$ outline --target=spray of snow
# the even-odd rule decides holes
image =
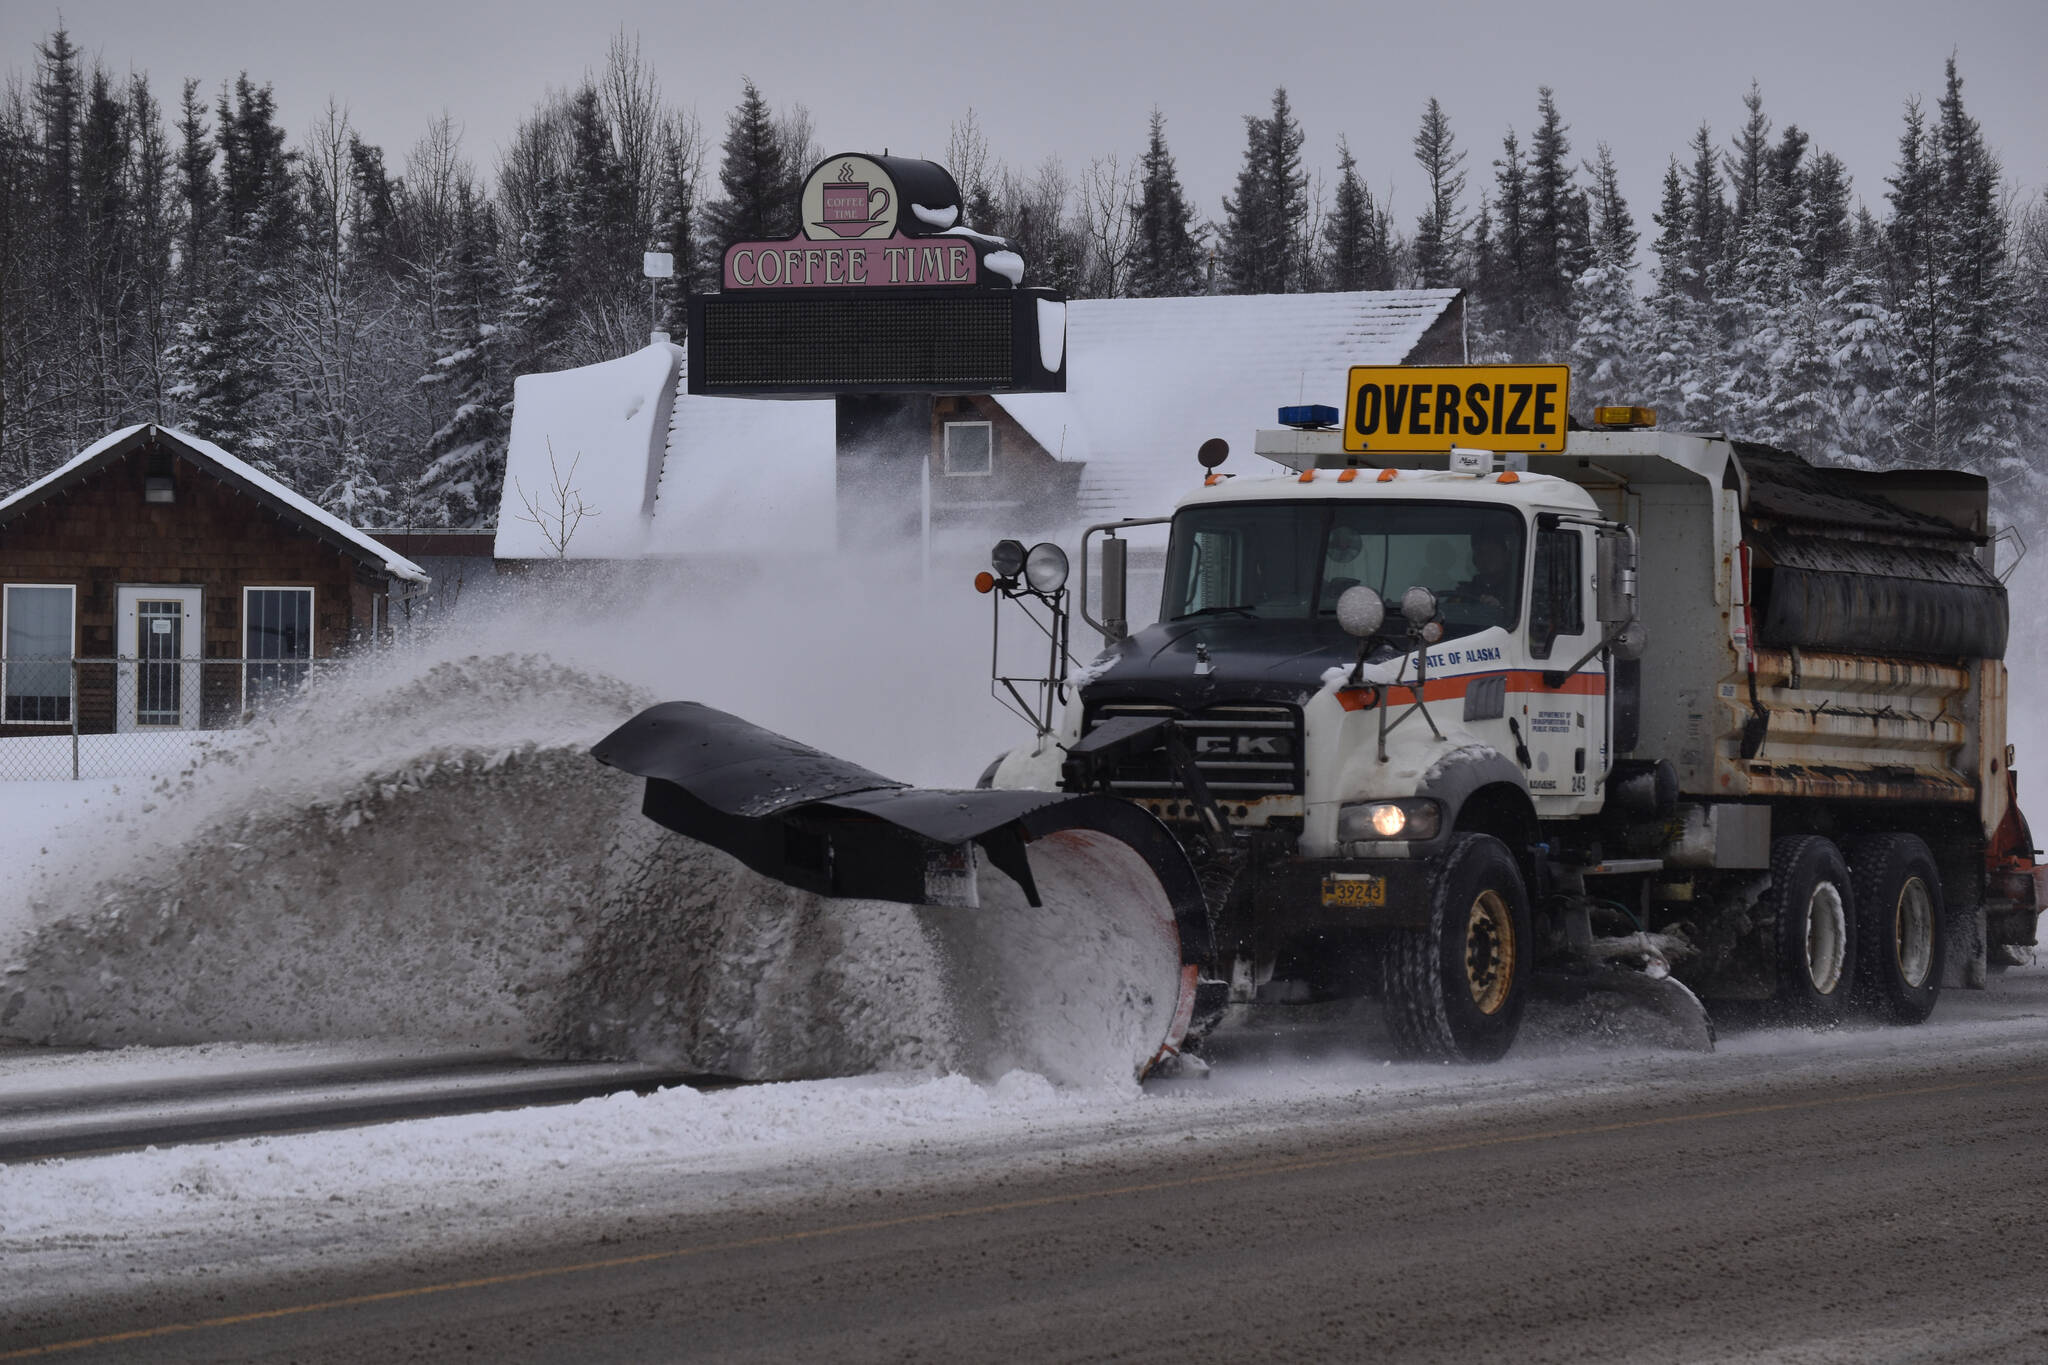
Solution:
[[[1013,740],[990,705],[941,595],[835,565],[809,565],[796,583],[764,569],[690,572],[670,566],[545,577],[495,617],[343,672],[150,790],[111,798],[89,841],[44,840],[37,885],[0,925],[0,1035],[37,1041],[100,1044],[389,1037],[668,1062],[706,1073],[773,1079],[899,1069],[1000,1075],[1012,1058],[1062,1082],[1124,1078],[1165,1032],[1156,1015],[1176,960],[1145,937],[1151,906],[1136,904],[1137,932],[1089,927],[1102,908],[1084,893],[1105,871],[1082,857],[1069,875],[1049,848],[1038,857],[1049,906],[1031,912],[998,872],[984,872],[987,908],[964,921],[900,905],[819,899],[765,880],[720,853],[662,830],[639,814],[640,783],[591,761],[586,747],[656,697],[700,697],[895,775],[965,786],[987,754]],[[506,639],[547,640],[548,654],[486,651]],[[963,589],[973,627],[985,628],[984,605]],[[821,659],[843,687],[819,687]]]

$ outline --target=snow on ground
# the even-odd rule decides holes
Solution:
[[[363,994],[416,1009],[391,1032],[448,1043],[438,1010],[531,999],[532,970],[564,981],[564,963],[470,951],[494,921],[451,913],[458,889],[496,916],[523,886],[576,889],[611,850],[653,837],[626,784],[614,791],[580,752],[649,697],[702,699],[898,778],[965,785],[994,751],[1022,737],[986,696],[986,601],[890,581],[875,565],[806,561],[722,571],[658,565],[589,573],[333,680],[311,706],[271,717],[224,758],[158,779],[0,785],[0,858],[32,872],[0,887],[0,972],[27,937],[131,1019],[169,1020],[171,1037],[308,1038],[297,1047],[212,1044],[92,1053],[0,1052],[0,1092],[89,1075],[165,1077],[195,1068],[280,1066],[353,1052],[362,1016],[324,1018],[303,1003]],[[735,1043],[728,1057],[880,1074],[715,1092],[694,1091],[7,1167],[0,1182],[0,1258],[24,1298],[296,1256],[389,1254],[500,1234],[527,1221],[770,1197],[804,1199],[854,1179],[903,1180],[1099,1146],[1281,1129],[1421,1105],[1478,1105],[1647,1086],[1726,1086],[1770,1068],[1832,1070],[1928,1049],[1967,1055],[2035,1038],[2048,1003],[2048,971],[2028,967],[1996,977],[1991,993],[1952,993],[1925,1029],[1738,1033],[1711,1057],[1659,1053],[1607,1036],[1591,1051],[1539,1017],[1509,1063],[1482,1070],[1385,1065],[1348,1026],[1238,1038],[1207,1082],[1052,1084],[1041,1064],[977,1083],[941,1048],[891,1046],[943,1021],[945,980],[929,974],[931,942],[900,907],[872,907],[830,930],[765,890],[699,872],[692,903],[702,912],[740,912],[705,949],[727,972],[650,973],[648,943],[699,943],[687,917],[577,945],[585,995],[562,994],[621,1032],[677,1036],[672,993],[696,979],[722,1021],[786,992],[830,987]],[[2015,702],[2021,773],[2048,775],[2041,716]],[[198,1003],[224,1031],[176,1033],[176,1011]],[[472,1031],[475,1044],[519,1035],[531,1020],[483,1011],[507,1027]],[[233,849],[236,829],[274,842]],[[480,829],[490,846],[463,861]]]
[[[2039,1045],[2039,1012],[2048,1005],[2048,969],[2027,967],[2000,976],[1989,993],[1951,994],[1921,1029],[1768,1030],[1734,1034],[1712,1057],[1624,1047],[1592,1053],[1561,1046],[1524,1048],[1497,1067],[1391,1065],[1357,1046],[1348,1021],[1299,1032],[1251,1030],[1223,1041],[1216,1070],[1206,1079],[1061,1088],[1023,1071],[981,1085],[958,1075],[891,1074],[710,1092],[681,1088],[540,1108],[10,1166],[0,1181],[0,1253],[19,1301],[91,1292],[149,1278],[214,1275],[231,1269],[443,1250],[546,1224],[576,1225],[633,1212],[658,1213],[813,1201],[837,1191],[974,1178],[991,1170],[1152,1149],[1172,1163],[1186,1141],[1205,1142],[1438,1110],[1480,1111],[1624,1092],[1694,1102],[1767,1078],[1796,1091],[1806,1077],[1882,1072],[1915,1055],[1960,1065]],[[176,1049],[81,1059],[82,1073],[167,1075],[232,1065],[294,1065],[306,1051]],[[0,1053],[0,1083],[49,1081],[47,1060]]]

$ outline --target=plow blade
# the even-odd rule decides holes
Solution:
[[[917,789],[696,702],[669,702],[645,710],[592,748],[595,759],[646,780],[643,813],[670,830],[718,848],[767,877],[824,897],[891,901],[938,908],[934,923],[961,969],[954,988],[992,1036],[1028,1017],[1042,1023],[1071,1011],[1104,1010],[1129,1034],[1138,1075],[1177,1055],[1193,1009],[1198,965],[1210,947],[1207,913],[1195,871],[1171,834],[1147,811],[1112,797],[1057,792]]]

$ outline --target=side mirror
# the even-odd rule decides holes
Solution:
[[[1113,535],[1106,536],[1101,545],[1102,625],[1106,643],[1113,644],[1128,636],[1127,584],[1128,580],[1128,542]]]
[[[1603,626],[1611,627],[1635,620],[1637,616],[1637,557],[1634,537],[1626,532],[1602,531],[1597,541],[1597,617]]]
[[[1336,613],[1341,628],[1347,633],[1362,640],[1370,638],[1379,632],[1386,618],[1386,606],[1379,593],[1369,586],[1355,585],[1343,591],[1337,602]]]

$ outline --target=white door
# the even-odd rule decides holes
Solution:
[[[201,590],[197,587],[120,586],[117,590],[117,654],[122,661],[117,670],[116,705],[117,729],[123,732],[151,729],[198,728],[200,721],[202,659]]]
[[[1590,533],[1578,527],[1538,531],[1530,598],[1529,649],[1538,683],[1520,698],[1532,762],[1528,781],[1540,815],[1576,813],[1576,806],[1593,802],[1604,764],[1605,679],[1599,658],[1554,683],[1543,674],[1563,674],[1587,654],[1600,639],[1600,626],[1591,607],[1589,584],[1594,549]]]

